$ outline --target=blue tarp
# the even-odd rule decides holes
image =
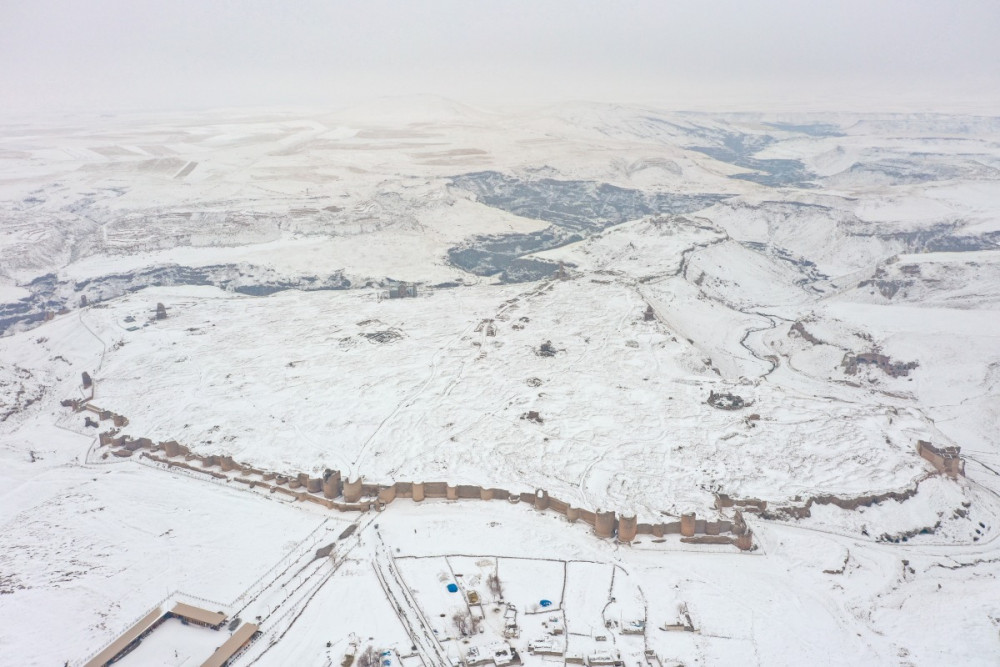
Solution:
[[[453,583],[449,583],[447,586],[447,590],[452,593],[454,593],[458,591],[458,589],[457,585]]]

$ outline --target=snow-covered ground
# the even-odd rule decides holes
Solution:
[[[1000,656],[997,531],[1000,527],[1000,120],[989,118],[889,115],[710,115],[581,103],[505,116],[425,99],[401,113],[375,105],[320,114],[216,114],[199,117],[125,117],[0,126],[0,563],[0,661],[18,665],[79,664],[164,600],[191,599],[260,625],[262,633],[235,665],[334,665],[371,647],[392,664],[434,666],[514,647],[526,665],[543,664],[544,649],[580,656],[619,655],[626,664],[996,664]],[[223,480],[94,455],[97,430],[58,402],[87,396],[83,372],[95,380],[92,404],[128,417],[127,432],[279,473],[321,475],[327,467],[371,482],[436,481],[548,493],[575,506],[637,514],[643,523],[671,521],[686,511],[717,519],[716,494],[765,500],[771,508],[810,506],[804,519],[746,513],[756,550],[639,537],[631,546],[595,538],[587,525],[503,502],[397,501],[380,514],[343,514]],[[212,631],[164,626],[121,664],[195,663],[219,644]],[[917,440],[962,447],[967,478],[941,477],[916,451]],[[826,501],[890,493],[906,495],[845,510]],[[418,283],[417,298],[384,299],[391,280]],[[708,403],[721,395],[743,406],[726,411]],[[894,372],[856,359],[877,353]],[[466,612],[483,631],[461,635]]]

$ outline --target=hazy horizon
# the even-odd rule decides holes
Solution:
[[[0,78],[7,114],[82,112],[176,111],[236,107],[339,107],[374,98],[427,94],[491,109],[544,105],[569,100],[642,104],[669,109],[734,110],[966,111],[992,114],[1000,109],[1000,19],[995,3],[849,2],[819,7],[787,2],[671,4],[642,1],[610,5],[562,0],[545,3],[514,1],[496,5],[450,1],[427,4],[372,2],[357,6],[308,0],[288,6],[269,0],[208,5],[187,1],[134,4],[116,0],[81,3],[15,0],[0,10]]]

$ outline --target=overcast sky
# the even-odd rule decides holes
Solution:
[[[1000,1],[794,0],[605,0],[420,0],[340,2],[333,0],[4,0],[0,4],[0,102],[6,110],[164,110],[234,106],[338,106],[374,96],[428,93],[486,106],[538,104],[568,99],[652,103],[674,108],[889,108],[949,109],[970,104],[981,112],[1000,109]]]

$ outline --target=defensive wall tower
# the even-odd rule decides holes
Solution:
[[[621,542],[630,542],[636,538],[638,525],[636,516],[628,517],[621,516],[618,521],[617,534],[617,539]]]
[[[534,499],[534,508],[537,510],[546,510],[550,504],[548,492],[541,489],[535,490]]]
[[[362,478],[360,477],[354,481],[346,480],[343,484],[343,494],[344,498],[347,503],[356,503],[360,500],[362,493]]]
[[[323,494],[325,498],[330,499],[338,497],[341,493],[341,475],[339,471],[327,469],[324,473],[323,482]]]
[[[609,538],[615,536],[616,524],[616,513],[613,511],[602,512],[598,511],[595,517],[594,531],[597,536],[603,538]]]
[[[388,504],[395,500],[397,492],[395,484],[386,486],[379,489],[377,498],[380,503]]]

